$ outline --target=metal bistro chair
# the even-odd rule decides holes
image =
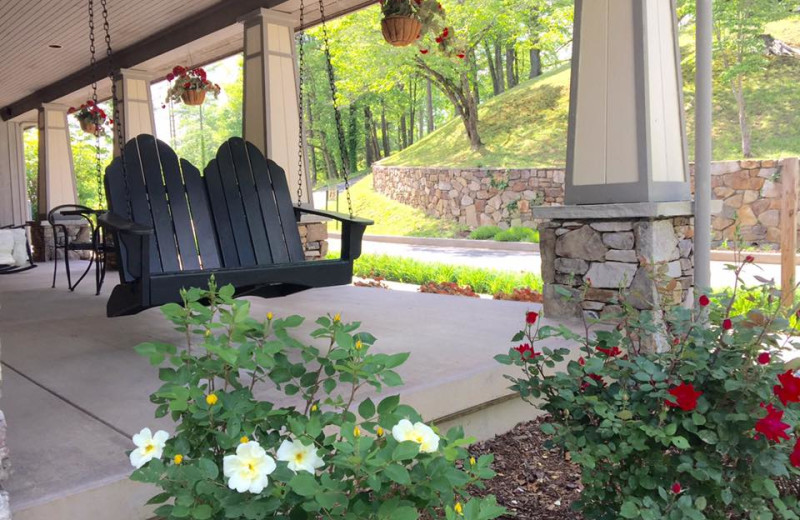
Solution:
[[[104,247],[100,227],[96,225],[92,217],[97,215],[97,211],[82,205],[61,205],[49,211],[47,219],[53,229],[54,257],[53,289],[56,282],[58,258],[58,250],[62,250],[64,259],[69,290],[73,291],[88,273],[94,263],[95,268],[96,294],[99,294],[105,274]],[[91,251],[94,256],[78,279],[73,285],[70,268],[69,251]],[[70,241],[67,225],[85,225],[89,226],[91,241]]]

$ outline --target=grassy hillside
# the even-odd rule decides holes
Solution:
[[[565,67],[533,80],[524,82],[515,88],[484,103],[479,112],[479,131],[485,146],[478,152],[471,151],[460,120],[453,120],[410,147],[382,161],[384,165],[410,166],[415,165],[461,167],[534,167],[561,166],[565,163],[570,69]],[[771,59],[770,66],[747,82],[747,101],[752,130],[752,150],[756,157],[772,158],[800,154],[800,58]],[[735,101],[727,85],[717,81],[714,87],[714,159],[720,160],[741,158],[741,145]],[[693,28],[686,28],[681,36],[689,141],[693,139],[694,57]],[[790,44],[800,47],[800,16],[793,16],[767,26],[768,33]]]

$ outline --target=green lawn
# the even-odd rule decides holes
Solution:
[[[479,151],[471,151],[460,119],[454,119],[410,147],[382,161],[382,165],[458,167],[538,167],[563,166],[565,162],[570,70],[564,67],[534,80],[528,81],[482,104],[479,113],[479,131],[485,146]],[[746,82],[746,96],[752,129],[752,149],[755,157],[776,158],[800,154],[800,64],[797,58],[772,59],[762,73]],[[742,155],[736,105],[728,85],[718,81],[714,86],[714,160],[740,159]],[[689,142],[693,141],[694,51],[693,26],[682,29],[681,41]],[[800,16],[794,15],[768,26],[768,32],[783,41],[800,46]],[[717,73],[722,66],[716,63]]]
[[[434,218],[426,215],[423,211],[395,201],[378,193],[373,188],[371,173],[363,178],[350,187],[354,214],[360,217],[374,220],[375,224],[367,228],[367,234],[382,235],[449,238],[465,236],[466,231],[455,223]],[[340,211],[347,213],[345,195],[340,196]],[[329,230],[336,230],[332,221],[329,225]]]

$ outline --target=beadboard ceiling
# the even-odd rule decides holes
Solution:
[[[89,64],[88,0],[0,0],[0,108],[7,107],[26,99],[44,102],[60,102],[85,97],[90,80],[81,85],[81,73]],[[259,7],[270,8],[295,15],[299,19],[299,0],[107,0],[113,48],[122,55],[133,49],[129,56],[147,56],[144,61],[122,64],[129,69],[147,64],[147,70],[163,72],[172,67],[171,59],[186,62],[188,57],[198,65],[240,51],[242,43],[241,31],[236,23],[237,18]],[[371,4],[377,0],[324,0],[326,15],[330,18]],[[174,30],[209,26],[214,28],[191,42],[165,49]],[[98,59],[105,58],[105,43],[103,39],[100,0],[95,0],[95,11]],[[319,19],[317,0],[306,0],[306,25],[317,23]],[[66,81],[71,75],[75,92],[63,92]],[[155,55],[147,55],[147,50],[155,48],[165,51]],[[230,23],[224,27],[212,27],[219,19]],[[108,90],[107,81],[102,81],[101,90]],[[14,106],[29,109],[24,103]],[[17,110],[12,116],[17,118],[21,115]],[[61,89],[55,88],[61,82]]]

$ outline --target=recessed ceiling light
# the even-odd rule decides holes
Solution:
[[[56,44],[51,44],[47,46],[51,49],[61,49],[62,47],[62,45]]]

